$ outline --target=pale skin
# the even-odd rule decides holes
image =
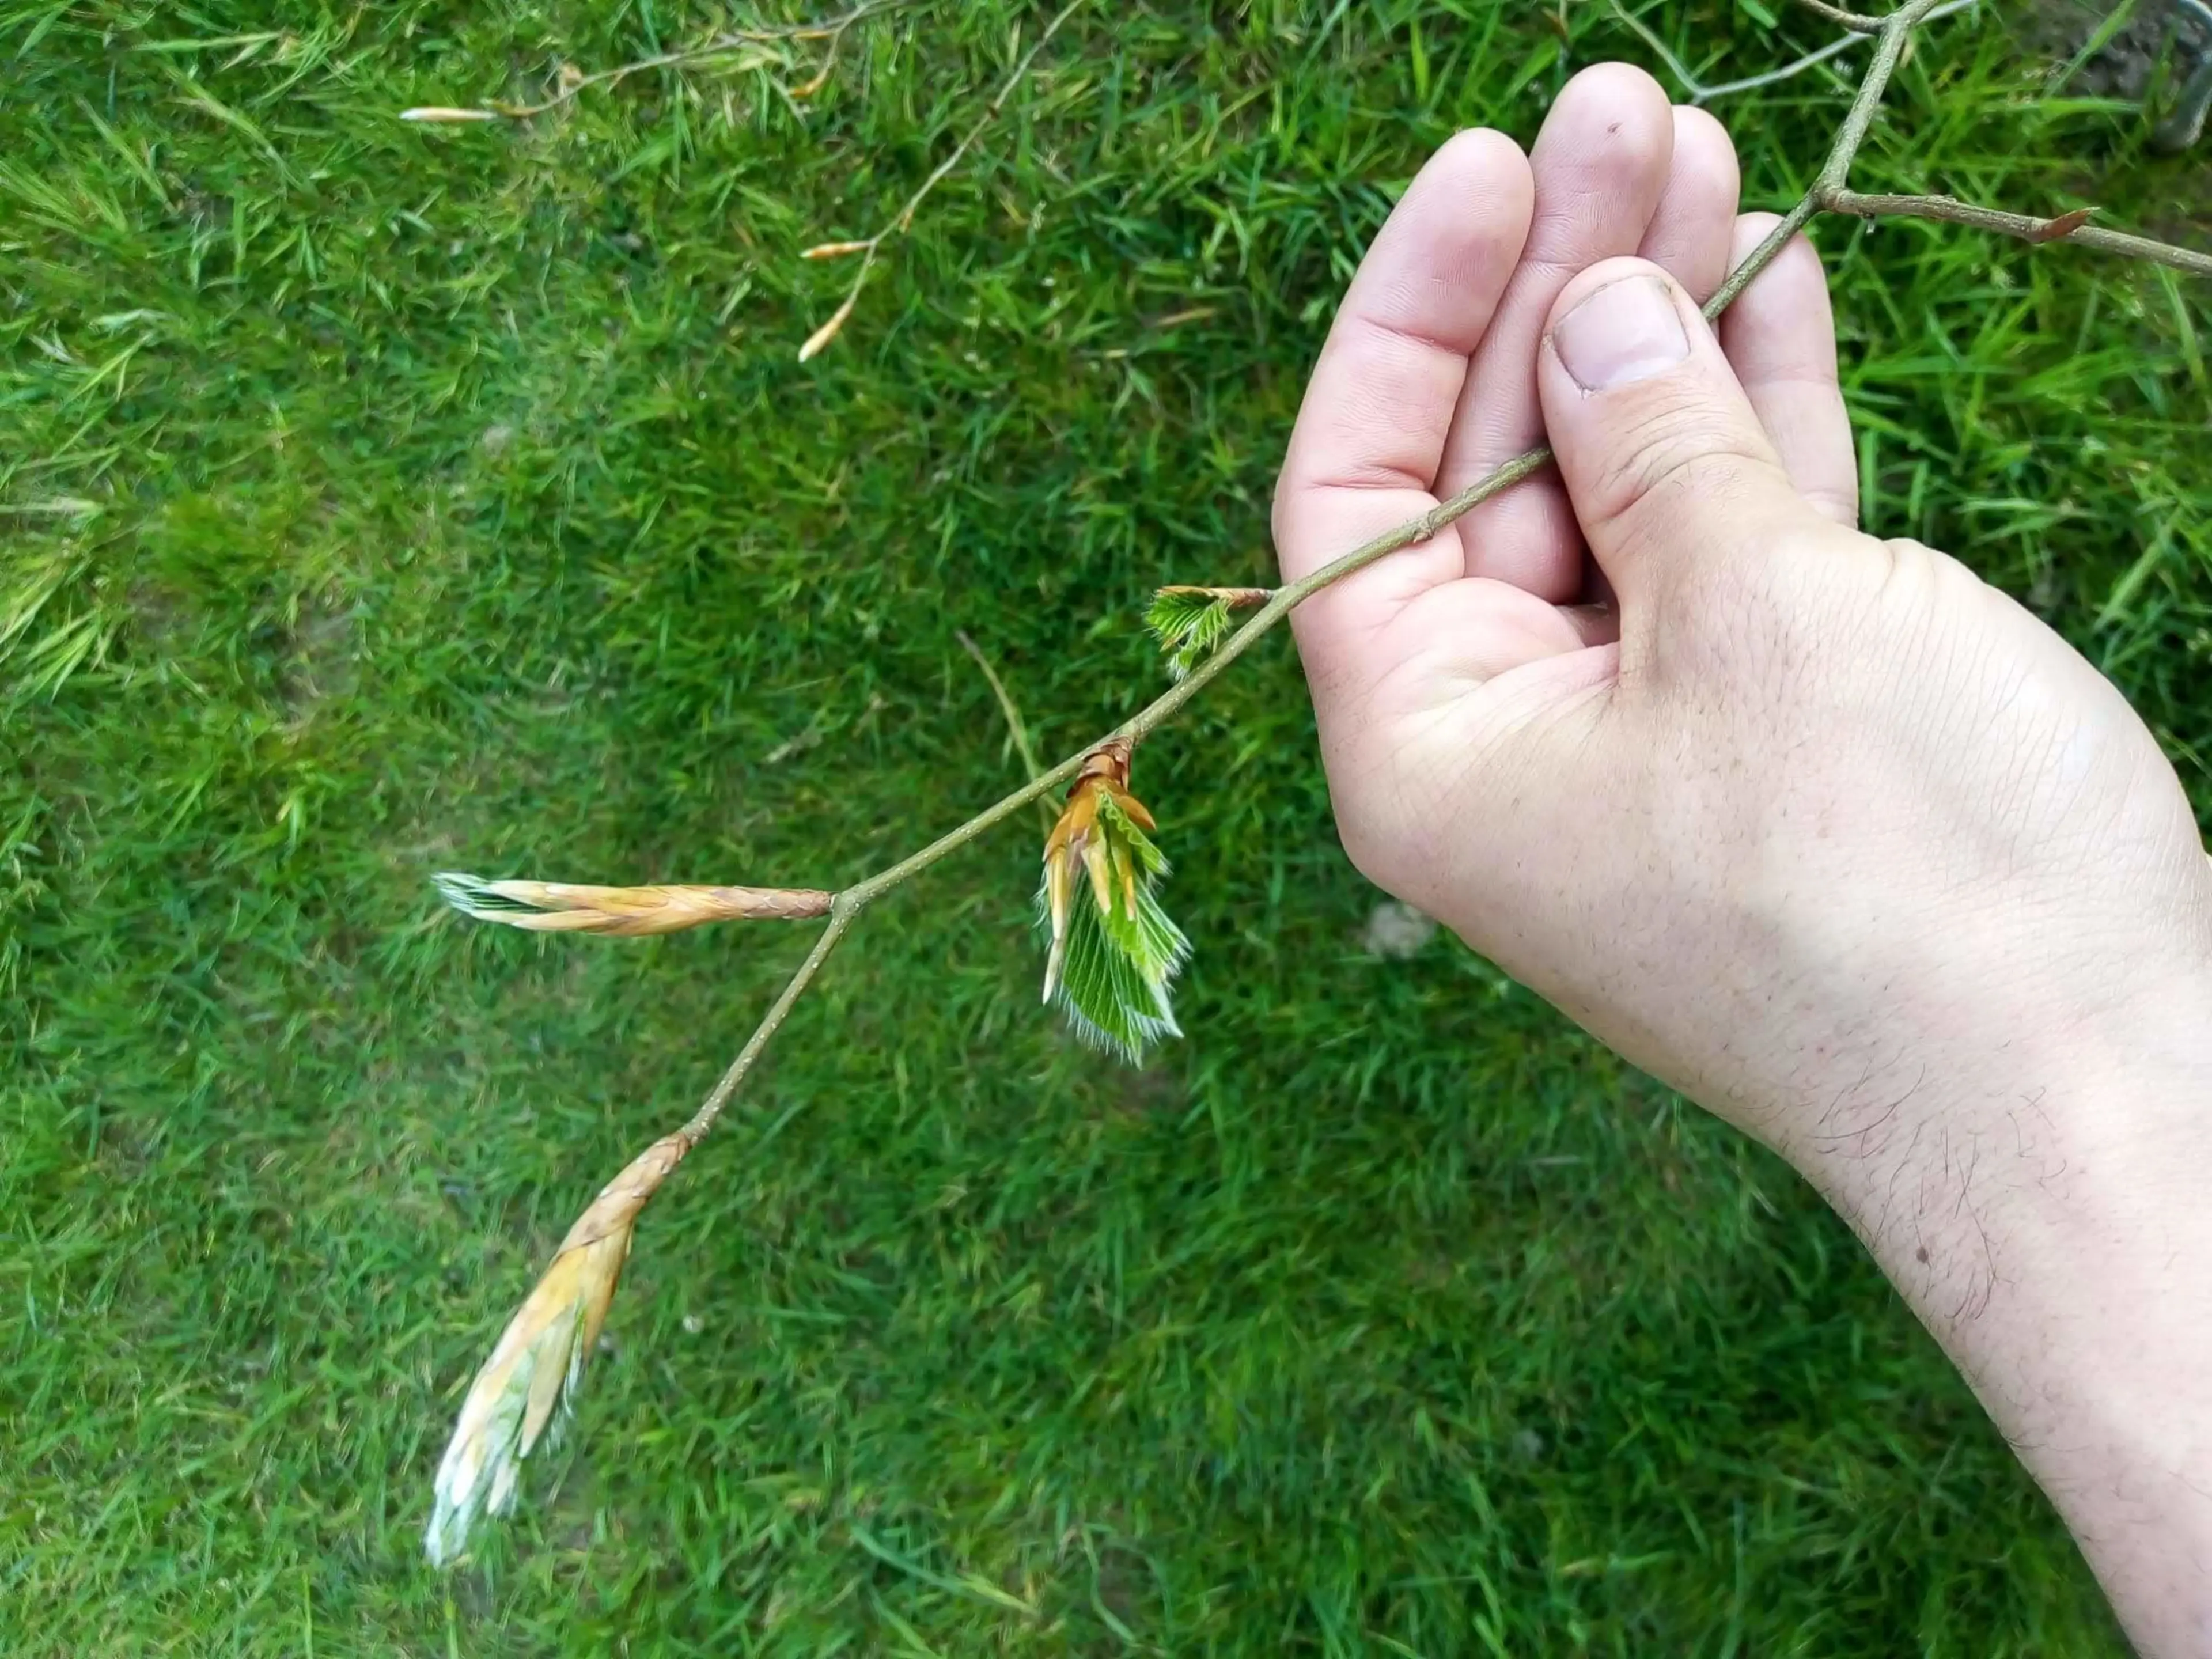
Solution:
[[[1559,465],[1312,598],[1293,615],[1344,845],[1376,883],[1435,915],[1625,1055],[1787,1157],[1851,1224],[1962,1372],[2074,1531],[2139,1649],[2154,1656],[2212,1654],[2212,864],[2174,769],[2119,693],[2045,624],[1943,553],[1856,529],[1856,472],[1822,266],[1801,239],[1710,329],[1696,307],[1774,220],[1737,214],[1737,162],[1724,129],[1627,66],[1602,65],[1563,90],[1529,155],[1497,132],[1461,133],[1423,169],[1365,256],[1315,370],[1278,487],[1273,526],[1284,576],[1294,580],[1548,437]]]

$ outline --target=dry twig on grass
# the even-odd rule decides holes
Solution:
[[[848,28],[866,18],[912,3],[915,0],[866,0],[842,15],[817,22],[724,30],[704,42],[587,74],[567,64],[556,76],[556,92],[536,103],[515,104],[495,100],[477,107],[425,106],[402,111],[401,120],[428,124],[526,119],[557,110],[593,88],[611,88],[638,73],[698,65],[738,52],[775,44],[827,40],[822,62],[809,81],[785,90],[794,99],[817,94],[827,82],[840,43]]]
[[[612,88],[635,74],[700,64],[730,53],[781,42],[827,40],[821,62],[809,80],[784,90],[793,100],[812,97],[826,85],[845,33],[862,20],[915,2],[911,0],[868,0],[838,16],[816,23],[726,30],[700,45],[640,59],[591,74],[565,64],[558,74],[556,92],[538,103],[517,104],[493,101],[481,106],[419,106],[400,112],[399,119],[421,125],[453,125],[527,119],[557,110],[592,88]],[[798,361],[807,362],[834,341],[851,316],[884,245],[908,232],[921,204],[961,162],[1029,73],[1040,52],[1085,0],[1073,0],[1053,17],[947,156],[934,167],[892,217],[867,237],[823,241],[805,248],[798,256],[805,261],[862,255],[842,303],[800,343]]]
[[[954,149],[924,179],[894,216],[866,238],[822,243],[803,251],[801,258],[812,259],[863,255],[842,302],[799,347],[798,360],[805,363],[832,343],[853,313],[884,244],[909,230],[917,210],[937,185],[951,173],[988,126],[996,119],[1008,97],[1028,74],[1037,56],[1085,0],[1073,0],[1051,20]]]

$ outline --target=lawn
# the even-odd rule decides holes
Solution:
[[[1159,581],[1267,582],[1272,474],[1335,296],[1400,185],[1457,125],[1529,135],[1575,66],[1651,52],[1603,3],[1088,5],[878,265],[840,339],[797,362],[853,270],[796,250],[872,232],[957,141],[1051,13],[996,0],[914,4],[856,24],[811,98],[820,45],[791,42],[598,88],[526,124],[404,125],[400,108],[539,96],[561,64],[604,69],[774,13],[672,3],[331,5],[0,4],[0,1645],[9,1654],[2111,1654],[2119,1638],[2062,1527],[1850,1235],[1782,1164],[1629,1070],[1449,938],[1380,956],[1362,942],[1377,900],[1338,848],[1288,640],[1267,641],[1138,757],[1195,956],[1178,1003],[1187,1035],[1136,1072],[1098,1060],[1037,1008],[1033,817],[965,849],[873,911],[791,1020],[743,1101],[649,1210],[573,1436],[450,1576],[421,1559],[431,1474],[465,1380],[575,1212],[625,1158],[689,1114],[805,948],[809,926],[761,923],[652,941],[540,940],[441,913],[430,872],[844,884],[952,824],[1023,776],[980,651],[1049,759],[1097,733],[1164,683],[1137,617]],[[2071,248],[2029,249],[1937,226],[1826,223],[1870,526],[1948,546],[2037,608],[2130,691],[2212,811],[2212,503],[2202,287]],[[2086,96],[1986,13],[1936,24],[1903,70],[1855,180],[2212,237],[2203,161],[2148,155],[2137,110]],[[1741,135],[1748,204],[1781,204],[1808,180],[1850,87],[1829,68],[1714,106]],[[1756,72],[1826,37],[1802,12],[1668,0],[1649,20],[1714,76]]]

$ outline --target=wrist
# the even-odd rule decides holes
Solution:
[[[1899,1194],[1877,1227],[1863,1210],[1851,1216],[1896,1284],[1954,1361],[2073,1530],[2145,1654],[2199,1652],[2212,1622],[2212,978],[2073,1042],[2063,1062],[2048,1054],[2047,1083],[1996,1113],[1929,1130],[1912,1160],[1892,1171]]]
[[[2212,971],[2179,987],[2059,1034],[2024,1033],[2001,1055],[1947,1055],[1916,1070],[1899,1110],[1806,1162],[1806,1171],[1852,1224],[1939,1341],[1971,1347],[1993,1314],[2063,1329],[2159,1318],[2171,1303],[2165,1286],[2212,1285]]]

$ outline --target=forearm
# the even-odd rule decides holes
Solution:
[[[2004,1090],[1853,1181],[1826,1170],[1824,1182],[2067,1521],[2142,1652],[2156,1656],[2212,1654],[2212,990],[2175,1000],[2119,1041],[2100,1041],[2039,1086]]]

